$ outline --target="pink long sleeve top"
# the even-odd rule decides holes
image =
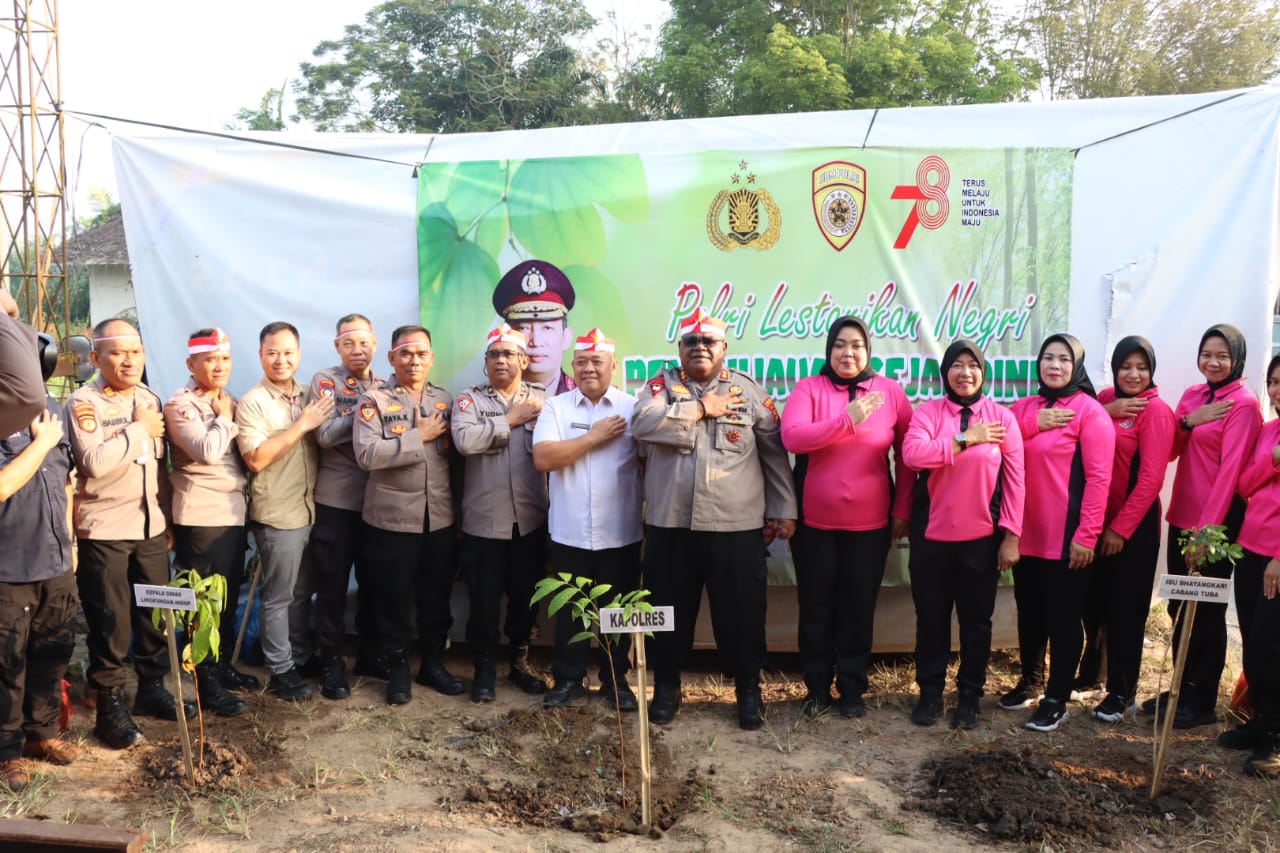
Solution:
[[[1036,395],[1018,400],[1012,407],[1024,439],[1027,477],[1027,500],[1020,549],[1021,555],[1054,560],[1065,559],[1071,542],[1093,550],[1103,529],[1115,449],[1115,436],[1110,417],[1097,400],[1082,391],[1056,401],[1053,405],[1075,411],[1075,416],[1065,427],[1040,431],[1037,424],[1038,412],[1050,405],[1044,397]],[[1072,471],[1078,451],[1085,481],[1081,484],[1072,482]],[[1067,528],[1075,520],[1074,530]]]
[[[792,453],[809,455],[802,499],[804,523],[818,529],[862,531],[879,529],[889,525],[890,517],[907,520],[910,512],[914,474],[902,465],[902,442],[913,410],[899,382],[878,375],[862,383],[857,396],[878,391],[884,395],[884,405],[857,426],[846,410],[850,401],[847,389],[820,375],[802,379],[791,392],[782,414],[781,431],[783,445]],[[888,455],[893,449],[897,473],[896,489],[890,474]]]
[[[1258,554],[1280,559],[1280,466],[1274,464],[1273,449],[1280,444],[1280,420],[1272,420],[1261,427],[1252,453],[1239,479],[1239,493],[1249,501],[1238,539],[1236,543]]]
[[[1177,423],[1172,410],[1158,395],[1158,391],[1152,387],[1137,396],[1150,402],[1137,417],[1111,417],[1115,434],[1115,452],[1104,525],[1125,539],[1129,539],[1154,504],[1159,514],[1160,494],[1172,450]],[[1107,388],[1099,392],[1098,401],[1103,407],[1116,399],[1115,388]],[[1137,471],[1132,470],[1137,459]]]
[[[1218,389],[1216,400],[1234,400],[1234,404],[1223,419],[1195,426],[1190,432],[1180,429],[1176,431],[1173,455],[1178,460],[1167,519],[1170,524],[1183,529],[1223,524],[1235,495],[1240,476],[1261,428],[1261,410],[1258,401],[1242,379]],[[1201,383],[1186,389],[1175,410],[1175,420],[1179,421],[1205,403],[1208,396],[1208,384]]]
[[[970,541],[992,535],[998,527],[1016,536],[1023,532],[1024,472],[1023,442],[1015,420],[1008,409],[983,396],[972,408],[971,422],[1002,423],[1007,428],[1003,443],[987,443],[971,446],[960,452],[955,451],[954,438],[960,431],[961,407],[948,399],[929,401],[919,406],[913,415],[903,442],[903,459],[909,467],[927,474],[915,487],[926,490],[928,518],[924,520],[924,535],[929,540],[947,542]],[[926,501],[917,499],[916,508],[924,506]],[[913,518],[913,528],[923,522]]]

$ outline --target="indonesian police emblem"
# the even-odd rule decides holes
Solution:
[[[749,171],[747,160],[741,160],[738,169],[730,176],[730,187],[718,191],[707,213],[706,226],[709,239],[714,246],[722,251],[729,252],[737,248],[750,247],[758,251],[764,251],[773,247],[780,237],[782,222],[780,209],[767,189],[750,187],[756,184],[757,175]]]
[[[832,247],[839,251],[843,250],[856,235],[863,221],[866,202],[867,172],[865,168],[848,161],[832,161],[815,168],[812,174],[812,201],[814,213],[823,236]]]

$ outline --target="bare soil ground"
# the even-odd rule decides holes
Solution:
[[[149,743],[124,753],[108,750],[92,739],[92,713],[78,707],[69,734],[88,748],[79,762],[63,769],[34,764],[38,781],[23,795],[0,794],[2,815],[146,828],[151,849],[310,851],[575,851],[600,849],[601,841],[618,851],[865,851],[1276,849],[1280,844],[1280,787],[1241,776],[1243,756],[1217,747],[1214,726],[1174,734],[1165,796],[1148,801],[1153,720],[1141,717],[1110,726],[1087,716],[1094,700],[1071,704],[1071,718],[1056,732],[1042,735],[1020,728],[1028,712],[1000,712],[994,700],[1016,680],[1007,656],[995,660],[980,727],[970,733],[912,726],[907,715],[915,700],[910,660],[879,662],[864,719],[801,716],[802,684],[784,672],[795,661],[781,656],[767,679],[768,725],[756,733],[737,729],[732,686],[715,674],[713,654],[697,658],[706,669],[687,678],[684,707],[673,726],[653,727],[654,829],[639,827],[637,716],[624,716],[626,779],[622,781],[617,718],[597,701],[551,712],[501,680],[497,703],[482,706],[415,686],[412,703],[394,708],[383,704],[381,681],[355,680],[351,699],[287,704],[265,694],[248,696],[250,711],[237,719],[205,718],[206,769],[196,790],[182,783],[176,723],[141,720]],[[1157,625],[1145,681],[1156,690],[1167,622]],[[461,652],[449,661],[456,672],[469,671]]]

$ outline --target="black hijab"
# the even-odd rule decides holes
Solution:
[[[1202,336],[1197,353],[1197,363],[1199,353],[1208,339],[1212,337],[1218,337],[1224,340],[1227,345],[1231,360],[1231,369],[1226,379],[1216,383],[1209,382],[1208,402],[1212,402],[1218,390],[1238,380],[1242,377],[1245,366],[1246,354],[1246,342],[1243,334],[1238,327],[1230,324],[1222,323],[1210,327]]]
[[[851,401],[860,384],[877,375],[871,366],[871,338],[868,327],[861,319],[851,315],[846,315],[835,320],[829,328],[825,350],[826,360],[819,373],[825,376],[838,386],[845,387]],[[857,328],[864,337],[867,356],[867,364],[856,376],[849,378],[841,377],[831,365],[831,354],[840,331],[848,325]]]
[[[1270,361],[1265,375],[1268,383],[1272,374],[1280,364],[1280,354],[1276,354]],[[1279,416],[1280,414],[1280,407],[1275,407],[1273,404],[1273,408]]]
[[[943,355],[940,366],[942,383],[947,398],[954,403],[962,407],[971,407],[982,398],[982,385],[985,381],[987,366],[982,351],[974,341],[964,338],[958,338],[948,346]],[[960,355],[965,353],[970,354],[977,362],[982,372],[983,382],[979,382],[979,390],[973,395],[966,397],[959,396],[951,387],[948,380],[949,370]]]
[[[1085,353],[1082,343],[1074,336],[1064,333],[1050,335],[1042,344],[1037,357],[1037,365],[1043,357],[1048,346],[1056,342],[1065,345],[1073,357],[1073,371],[1066,385],[1059,389],[1050,389],[1040,380],[1038,393],[1051,405],[1060,399],[1071,396],[1081,391],[1096,399],[1096,392],[1089,377],[1084,363]]]
[[[1157,389],[1154,380],[1156,361],[1153,345],[1144,337],[1134,335],[1125,337],[1118,342],[1113,352],[1111,363],[1113,386],[1117,398],[1123,398],[1133,396],[1121,390],[1118,374],[1123,363],[1133,352],[1141,352],[1147,360],[1152,381],[1147,390]]]

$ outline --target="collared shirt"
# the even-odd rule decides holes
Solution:
[[[70,534],[67,525],[67,502],[66,487],[72,465],[71,447],[64,428],[60,442],[47,453],[36,474],[5,501],[0,501],[0,542],[4,543],[4,557],[0,561],[0,583],[29,583],[59,576],[72,570]],[[31,431],[27,428],[0,440],[0,468],[6,467],[31,444]],[[57,412],[60,406],[50,398],[46,403],[48,412]]]
[[[465,534],[492,539],[511,539],[514,525],[522,537],[545,525],[547,514],[547,491],[545,475],[537,471],[532,460],[532,438],[535,421],[511,428],[506,419],[507,410],[516,403],[535,400],[545,403],[547,394],[540,384],[523,382],[511,399],[506,401],[491,385],[476,385],[457,395],[452,409],[451,430],[456,448],[466,458],[462,508],[462,528]]]
[[[1185,529],[1224,524],[1236,493],[1239,479],[1253,449],[1262,424],[1260,403],[1242,379],[1218,389],[1214,398],[1218,401],[1231,400],[1233,405],[1222,419],[1195,426],[1190,432],[1180,429],[1175,432],[1173,454],[1178,460],[1166,519],[1171,525]],[[1208,384],[1202,383],[1187,388],[1174,411],[1174,417],[1177,422],[1206,403],[1209,391]]]
[[[357,402],[361,395],[380,386],[383,381],[371,372],[368,378],[360,379],[340,364],[315,373],[310,385],[309,398],[332,397],[335,405],[331,416],[315,430],[315,439],[319,449],[319,466],[316,479],[315,496],[316,503],[343,510],[360,511],[369,475],[357,464],[352,446],[353,422]]]
[[[243,525],[246,517],[246,470],[235,441],[240,429],[231,417],[220,416],[214,410],[210,396],[192,379],[165,404],[164,413],[171,451],[173,497],[172,516],[174,523],[189,526],[217,527]]]
[[[253,476],[250,485],[250,519],[254,522],[280,529],[296,529],[312,524],[315,516],[314,492],[318,462],[314,438],[308,433],[284,455]],[[246,393],[237,407],[235,421],[240,430],[236,440],[242,455],[250,453],[269,438],[285,431],[297,420],[307,402],[305,388],[291,378],[289,391],[281,391],[265,378]]]
[[[112,388],[100,377],[76,390],[67,401],[65,423],[69,435],[75,464],[80,476],[79,495],[74,519],[78,538],[100,540],[143,540],[162,534],[166,528],[170,495],[168,475],[165,469],[166,445],[164,437],[152,437],[144,423],[134,419],[136,410],[147,407],[162,412],[162,401],[153,391],[140,384],[124,395]]]
[[[637,542],[642,538],[640,497],[641,483],[636,444],[631,434],[630,421],[636,399],[610,386],[598,403],[593,403],[577,388],[547,400],[539,417],[533,435],[533,445],[548,441],[570,440],[585,435],[596,422],[614,415],[621,416],[627,423],[624,434],[591,450],[566,467],[552,471],[549,476],[549,532],[553,541],[568,546],[592,551],[618,548]]]

